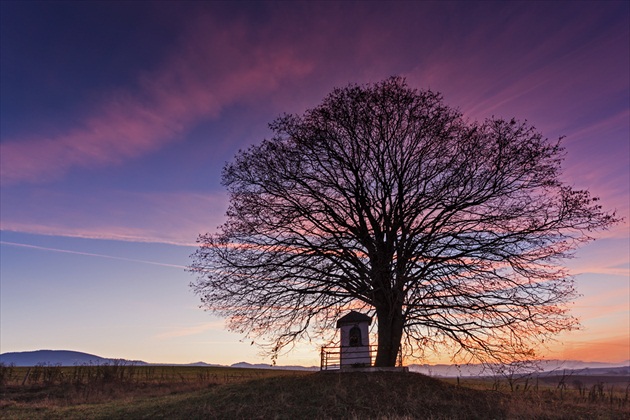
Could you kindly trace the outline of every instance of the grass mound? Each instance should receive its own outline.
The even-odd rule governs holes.
[[[229,419],[252,418],[269,419],[324,418],[389,418],[472,419],[505,418],[506,400],[497,392],[475,390],[457,387],[420,374],[410,373],[384,372],[362,373],[357,372],[340,374],[330,373],[319,373],[303,376],[269,378],[228,385],[219,386],[197,393],[143,401],[132,405],[112,407],[112,410],[101,411],[98,416],[110,418],[156,418],[183,419],[206,418]],[[82,415],[90,415],[83,410]]]
[[[256,388],[249,388],[243,384],[230,390],[225,389],[220,402],[226,402],[210,408],[209,415],[214,414],[212,408],[216,409],[215,413],[221,417],[295,418],[299,416],[311,418],[451,418],[492,418],[501,417],[501,399],[498,393],[484,392],[459,388],[420,374],[384,372],[367,373],[315,374],[309,377],[283,378],[272,378],[260,382]],[[235,404],[234,397],[238,398]]]

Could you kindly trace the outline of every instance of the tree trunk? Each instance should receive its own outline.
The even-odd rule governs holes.
[[[400,308],[376,308],[378,324],[378,348],[375,363],[375,367],[394,367],[396,364],[401,343],[404,322],[402,314],[402,307]]]

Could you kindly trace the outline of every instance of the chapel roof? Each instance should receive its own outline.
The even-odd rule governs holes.
[[[369,326],[372,320],[373,319],[369,316],[355,311],[351,311],[351,312],[340,318],[337,322],[337,328],[344,324],[347,324],[361,322],[367,322]]]

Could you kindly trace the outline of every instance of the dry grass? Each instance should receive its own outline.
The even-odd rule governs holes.
[[[630,418],[630,377],[619,375],[602,376],[580,375],[555,375],[557,376],[524,377],[511,386],[505,378],[481,378],[456,380],[451,378],[447,381],[454,384],[459,382],[461,386],[477,389],[499,389],[509,401],[506,417],[512,419],[613,419]]]
[[[214,367],[162,366],[139,366],[117,363],[101,365],[84,365],[69,367],[63,367],[52,365],[40,365],[33,367],[0,366],[0,417],[13,413],[47,410],[55,410],[60,408],[100,404],[133,404],[138,401],[151,398],[185,394],[196,391],[203,390],[219,385],[248,381],[271,376],[298,375],[303,372],[255,369],[238,369]]]
[[[315,373],[284,371],[217,368],[168,367],[137,367],[133,374],[103,375],[92,372],[92,383],[72,383],[71,367],[56,376],[58,382],[49,381],[55,374],[48,372],[49,384],[44,384],[45,373],[40,374],[39,383],[24,381],[25,370],[14,370],[11,382],[5,381],[0,400],[0,417],[8,419],[28,418],[71,419],[114,419],[147,418],[189,419],[204,418],[227,419],[292,419],[296,418],[397,419],[611,419],[630,418],[627,384],[607,382],[597,379],[573,378],[572,383],[560,386],[551,379],[547,382],[523,384],[511,392],[506,385],[490,380],[441,380],[414,373]]]

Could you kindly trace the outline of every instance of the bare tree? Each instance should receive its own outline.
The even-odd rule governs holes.
[[[527,123],[492,118],[482,123],[466,121],[458,111],[443,104],[440,94],[410,88],[402,78],[394,77],[373,85],[352,85],[332,91],[318,107],[299,115],[284,115],[269,125],[276,136],[239,153],[223,170],[223,182],[231,195],[226,221],[217,234],[202,234],[190,270],[198,275],[192,286],[204,307],[228,318],[231,329],[271,342],[275,353],[296,340],[329,333],[341,311],[359,308],[376,316],[378,341],[376,366],[393,366],[402,344],[408,352],[451,346],[454,356],[465,354],[478,361],[501,361],[530,356],[536,342],[578,325],[565,308],[575,296],[573,281],[561,264],[579,244],[591,239],[590,233],[616,223],[615,213],[606,213],[587,191],[575,191],[559,180],[563,150],[559,141],[551,143]]]

